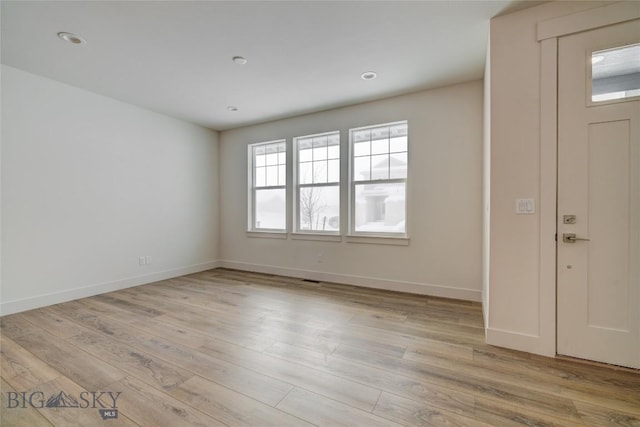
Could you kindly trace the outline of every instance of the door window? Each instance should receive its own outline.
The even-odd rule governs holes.
[[[619,100],[640,96],[640,43],[609,49],[596,51],[592,52],[591,59],[591,103]]]

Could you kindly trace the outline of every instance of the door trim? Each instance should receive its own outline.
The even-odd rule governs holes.
[[[557,185],[558,161],[557,156],[558,138],[558,38],[564,35],[595,29],[600,27],[624,22],[634,19],[640,18],[640,2],[620,2],[540,22],[538,26],[538,40],[541,45],[541,70],[540,93],[541,100],[540,131],[540,202],[539,210],[540,218],[540,264],[539,268],[540,280],[540,330],[542,335],[550,337],[557,356],[557,244],[556,240],[557,226]]]
[[[544,40],[595,29],[601,27],[620,23],[640,18],[640,3],[636,1],[622,1],[564,16],[554,18],[538,23],[537,34],[537,40],[540,41]]]
[[[553,354],[557,354],[557,312],[556,289],[557,283],[556,272],[557,246],[556,242],[557,224],[557,198],[558,164],[557,153],[558,111],[557,107],[558,91],[557,69],[558,65],[558,38],[554,38],[541,41],[541,67],[540,154],[540,237],[539,247],[540,301],[540,327],[541,335],[549,337],[548,343]]]

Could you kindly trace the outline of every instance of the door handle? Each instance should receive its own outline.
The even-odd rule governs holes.
[[[572,233],[563,233],[563,242],[566,243],[574,243],[577,241],[590,241],[590,239],[589,238],[585,238],[577,237],[576,234]]]

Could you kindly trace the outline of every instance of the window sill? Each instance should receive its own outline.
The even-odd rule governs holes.
[[[376,236],[368,236],[350,235],[345,238],[347,243],[377,244],[387,245],[404,246],[408,246],[410,239],[407,237]]]
[[[331,234],[309,233],[291,233],[291,240],[302,240],[321,241],[342,242],[342,236],[338,234]]]
[[[247,231],[246,233],[247,237],[254,238],[261,238],[282,239],[287,239],[287,233],[285,232],[263,231],[257,231],[253,230],[251,231]]]

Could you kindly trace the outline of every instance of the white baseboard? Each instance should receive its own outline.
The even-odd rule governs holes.
[[[0,303],[0,315],[6,315],[114,291],[220,267],[230,268],[239,270],[279,275],[372,288],[471,301],[481,302],[481,291],[477,290],[403,281],[398,281],[360,276],[330,273],[232,261],[223,261],[215,261],[174,269],[146,274],[113,281],[15,300]]]
[[[0,303],[0,315],[6,315],[55,304],[96,295],[145,284],[211,269],[219,267],[219,261],[211,261],[204,263],[131,277],[114,281],[102,283],[36,296],[4,302]]]
[[[483,324],[485,331],[485,340],[486,338],[486,332],[488,328],[489,324],[488,325],[489,306],[485,292],[481,292],[482,307],[483,317]]]
[[[363,287],[411,293],[431,296],[481,302],[481,290],[476,290],[413,282],[391,280],[360,276],[330,273],[315,271],[249,263],[224,260],[219,261],[219,267],[262,273],[280,275],[305,279],[345,284]]]

